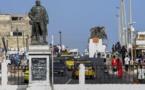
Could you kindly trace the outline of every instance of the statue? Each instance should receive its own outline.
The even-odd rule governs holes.
[[[43,40],[42,43],[47,43],[46,39],[47,33],[47,25],[49,22],[49,18],[45,8],[42,6],[41,5],[39,0],[36,0],[36,6],[33,6],[28,14],[28,15],[30,19],[30,23],[32,26],[32,31],[31,42],[34,43],[40,43],[40,38],[42,35]]]

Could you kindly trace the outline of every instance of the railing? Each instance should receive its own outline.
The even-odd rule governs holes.
[[[2,74],[1,63],[0,64],[0,86],[2,82]]]
[[[137,80],[138,76],[138,66],[134,65],[130,65],[128,69],[128,72],[125,71],[125,66],[122,66],[123,73],[123,77],[121,78],[118,77],[118,70],[115,75],[113,72],[113,67],[111,65],[107,66],[108,68],[109,73],[107,75],[104,71],[104,65],[95,65],[97,66],[93,66],[93,68],[87,67],[85,69],[85,84],[132,84],[140,82]],[[54,84],[79,84],[79,77],[78,72],[79,74],[79,67],[75,72],[74,68],[73,70],[66,70],[68,69],[63,67],[65,66],[55,66],[59,68],[58,69],[54,69],[54,78],[53,80]],[[13,85],[25,85],[29,84],[23,81],[25,81],[24,76],[25,70],[28,70],[28,66],[15,66],[13,65],[8,67],[8,84]],[[50,69],[50,83],[52,79],[52,74]],[[145,80],[142,80],[142,84],[143,82],[144,84]],[[76,76],[73,75],[77,74],[76,75]],[[60,69],[61,68],[63,69]]]
[[[110,69],[108,69],[109,73],[107,75],[104,71],[104,65],[95,65],[97,66],[92,66],[94,67],[93,70],[86,69],[85,72],[85,84],[130,84],[139,83],[139,80],[137,79],[138,77],[138,66],[134,65],[129,65],[128,70],[129,71],[125,71],[125,66],[122,66],[123,76],[124,77],[120,77],[118,76],[118,72],[117,70],[115,75],[113,72],[113,67],[110,65],[106,66]],[[78,84],[79,82],[79,76],[75,77],[73,76],[74,74],[74,70],[70,71],[66,69],[65,70],[66,73],[63,75],[62,73],[58,72],[57,73],[54,69],[55,73],[54,71],[54,84]],[[142,84],[143,82],[144,84],[145,80],[142,80]],[[51,77],[51,72],[50,74],[50,79]],[[78,71],[79,73],[79,69],[78,67]],[[61,68],[60,65],[59,68]],[[94,73],[94,74],[91,73],[95,72]],[[92,77],[95,76],[95,78]]]
[[[10,65],[12,66],[8,66],[8,84],[13,85],[25,85],[29,84],[23,81],[25,81],[24,78],[25,70],[28,70],[28,66],[22,66]]]

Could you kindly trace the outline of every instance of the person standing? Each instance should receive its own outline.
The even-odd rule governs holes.
[[[128,55],[126,55],[125,60],[125,68],[126,72],[128,72],[128,68],[130,63],[130,57],[129,59]]]
[[[125,62],[125,60],[124,62],[125,56],[127,52],[126,48],[123,46],[122,47],[121,51],[123,64],[124,66]]]
[[[114,55],[111,62],[112,62],[113,72],[114,75],[118,74],[116,73],[117,71],[117,58],[114,56],[116,55]]]
[[[123,77],[123,74],[122,63],[118,57],[117,61],[117,65],[118,73],[118,77],[121,78]]]
[[[138,69],[138,77],[139,83],[142,83],[144,78],[145,71],[142,67],[142,65],[140,65]]]
[[[61,47],[59,43],[57,46],[59,50],[59,53],[61,53]]]
[[[115,51],[115,47],[113,43],[112,48],[112,53],[116,52]]]
[[[104,60],[104,74],[109,78],[107,79],[112,80],[110,79],[109,70],[109,66],[107,62],[106,61],[106,57]]]

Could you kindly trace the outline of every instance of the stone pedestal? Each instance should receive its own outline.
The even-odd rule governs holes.
[[[50,84],[49,73],[49,61],[50,63],[49,59],[51,52],[49,50],[49,46],[47,45],[31,45],[29,48],[28,52],[29,56],[29,85],[27,89],[28,90],[51,90]]]

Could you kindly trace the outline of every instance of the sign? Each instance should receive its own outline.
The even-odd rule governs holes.
[[[95,37],[94,39],[93,37],[93,42],[96,43],[100,42],[99,41],[99,38]]]
[[[145,50],[142,50],[142,52],[145,52]]]
[[[31,62],[32,61],[31,71],[32,75],[31,73],[32,77],[32,81],[37,80],[46,80],[47,78],[47,59],[45,58],[32,58]]]

